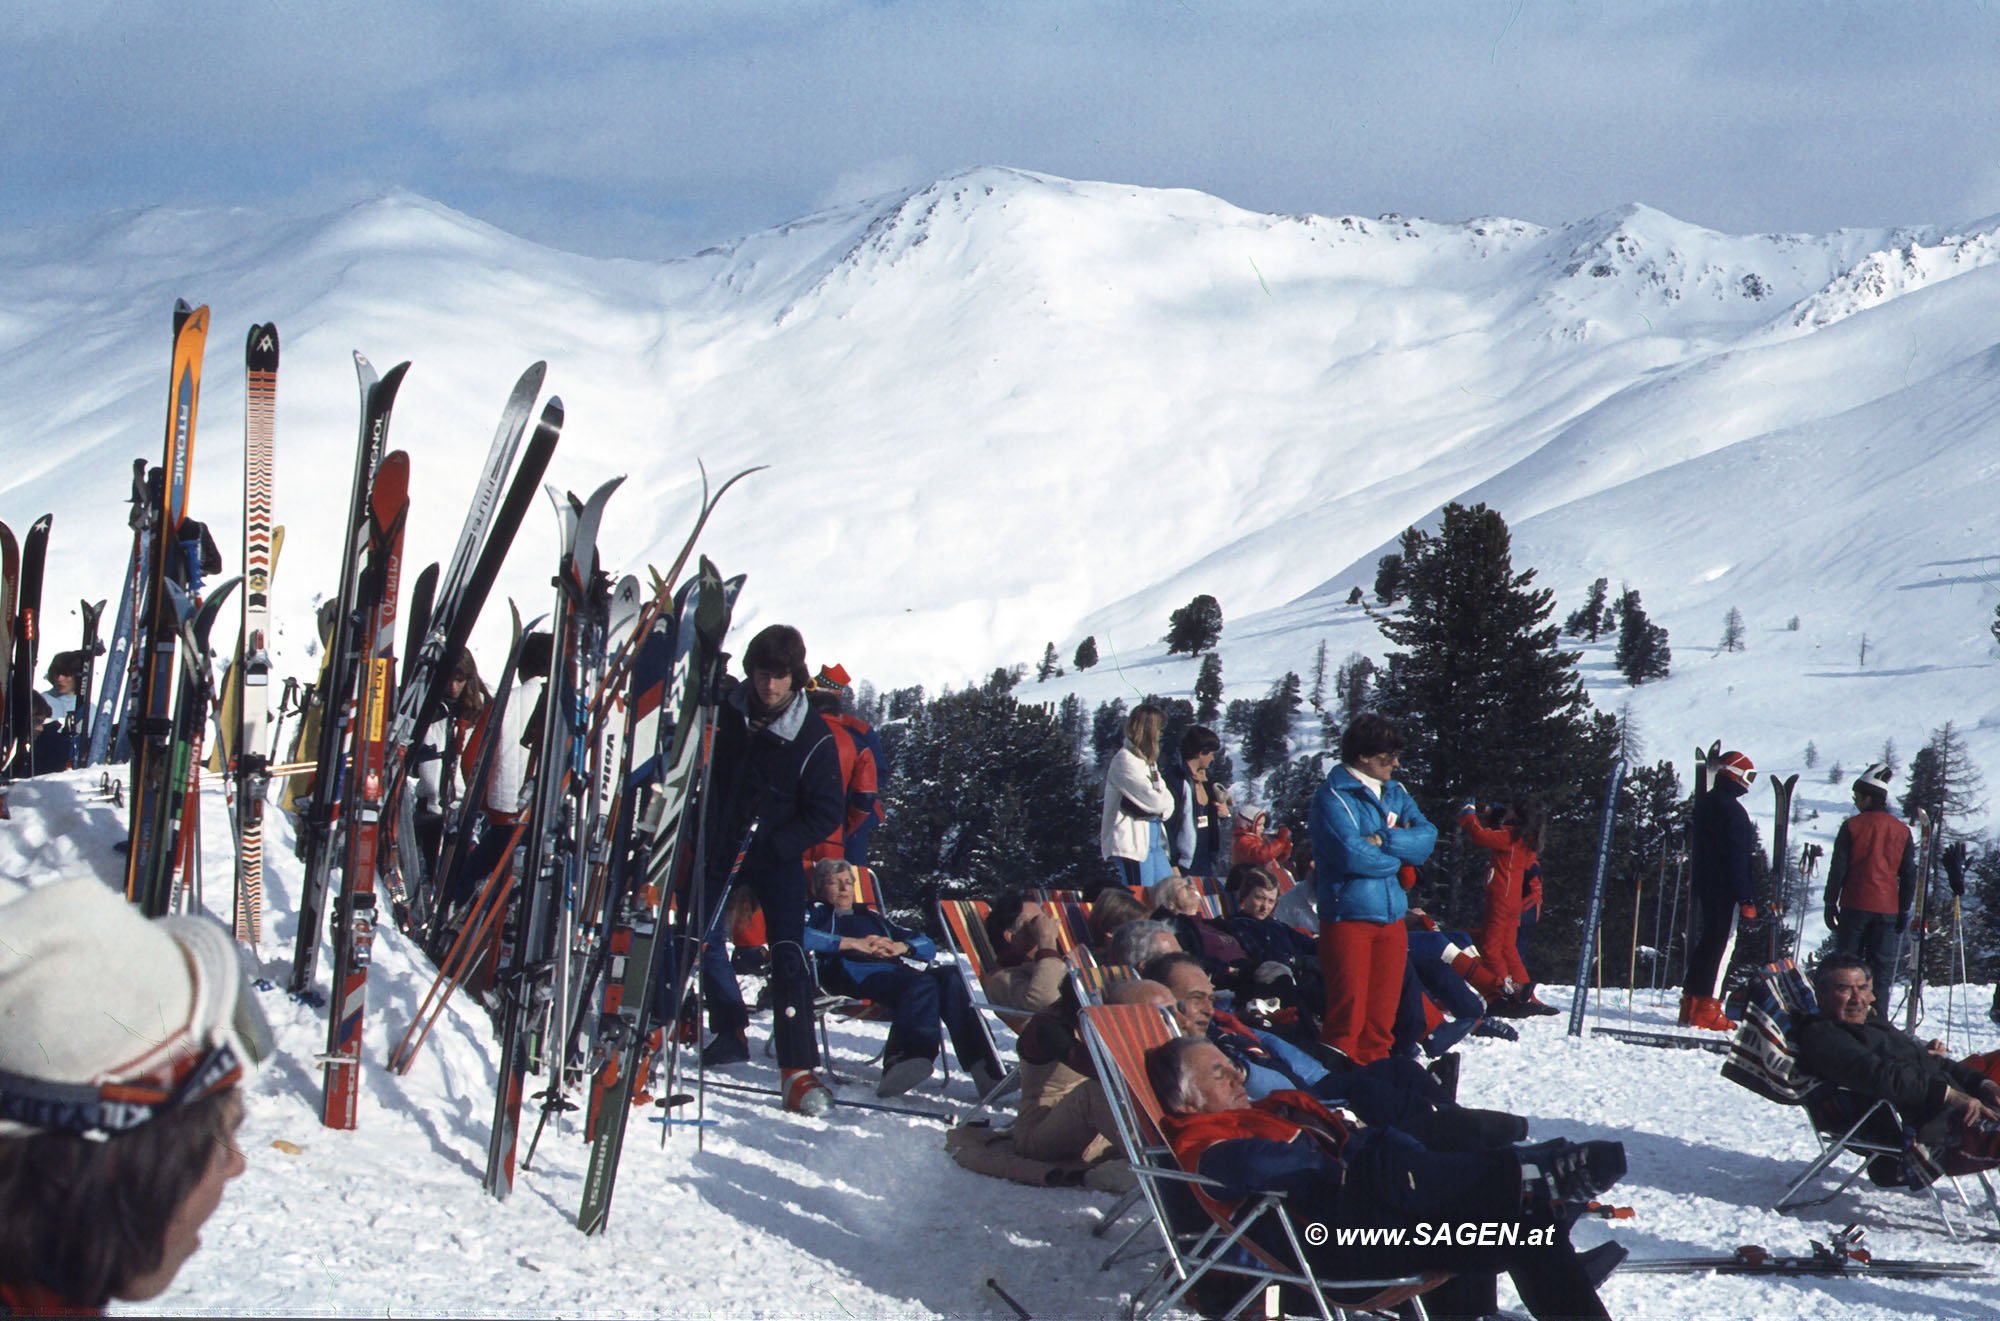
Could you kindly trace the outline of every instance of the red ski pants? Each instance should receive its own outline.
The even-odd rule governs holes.
[[[1322,1041],[1361,1065],[1388,1057],[1407,959],[1407,932],[1402,922],[1337,921],[1320,925],[1318,953],[1326,989],[1326,1009],[1321,1032]]]

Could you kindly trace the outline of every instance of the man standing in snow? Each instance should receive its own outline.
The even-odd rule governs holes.
[[[715,718],[707,824],[707,903],[718,905],[740,842],[754,821],[759,831],[735,881],[756,895],[762,906],[772,957],[773,1036],[786,1109],[816,1115],[831,1109],[832,1097],[815,1073],[818,1057],[812,1010],[814,986],[803,945],[807,901],[805,855],[844,822],[846,797],[831,730],[803,696],[809,681],[804,640],[796,628],[772,624],[753,637],[743,653],[747,681],[734,686],[722,700]],[[703,1055],[709,1066],[747,1060],[747,1011],[729,969],[718,926],[704,943],[702,974],[715,1039]]]
[[[1888,810],[1888,783],[1893,773],[1886,764],[1876,763],[1854,781],[1852,789],[1857,814],[1843,821],[1836,837],[1824,895],[1826,924],[1834,936],[1834,952],[1859,957],[1868,967],[1882,998],[1876,1002],[1877,1017],[1887,1014],[1882,1002],[1894,991],[1896,938],[1908,928],[1916,889],[1916,850],[1909,827]]]
[[[1308,819],[1319,878],[1319,954],[1327,998],[1321,1041],[1362,1065],[1389,1056],[1407,960],[1406,895],[1398,875],[1404,865],[1417,866],[1428,858],[1436,842],[1437,830],[1423,815],[1411,794],[1393,778],[1404,740],[1387,718],[1370,712],[1356,717],[1341,736],[1341,765],[1334,768],[1314,798]]]
[[[1700,798],[1694,817],[1695,848],[1692,866],[1692,884],[1699,920],[1698,936],[1691,952],[1679,1018],[1680,1025],[1729,1032],[1737,1025],[1723,1014],[1720,996],[1739,921],[1755,921],[1757,914],[1750,860],[1757,847],[1755,832],[1741,801],[1758,774],[1750,758],[1738,751],[1729,751],[1714,764],[1712,786]]]

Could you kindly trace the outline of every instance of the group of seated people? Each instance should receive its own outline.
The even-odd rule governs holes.
[[[1509,1271],[1525,1304],[1539,1316],[1603,1316],[1594,1288],[1625,1253],[1613,1243],[1579,1254],[1569,1246],[1569,1230],[1585,1202],[1611,1186],[1624,1172],[1623,1149],[1616,1142],[1525,1144],[1529,1125],[1519,1116],[1457,1105],[1453,1084],[1404,1054],[1358,1067],[1319,1043],[1314,1031],[1285,1034],[1217,1006],[1219,983],[1234,978],[1239,1003],[1273,983],[1253,975],[1265,963],[1298,971],[1311,966],[1310,943],[1255,930],[1268,916],[1275,886],[1239,879],[1239,925],[1187,911],[1179,886],[1160,885],[1156,917],[1118,887],[1103,891],[1089,913],[1097,961],[1132,971],[1104,985],[1104,1003],[1153,1005],[1165,1011],[1183,1035],[1149,1061],[1155,1091],[1170,1114],[1169,1135],[1184,1165],[1218,1181],[1212,1196],[1223,1204],[1263,1190],[1284,1192],[1296,1215],[1340,1227],[1490,1218],[1524,1226],[1514,1247],[1314,1248],[1314,1268],[1347,1277],[1445,1269],[1459,1273],[1425,1297],[1434,1315],[1482,1315],[1492,1311],[1495,1273]],[[1027,993],[1050,989],[1017,1035],[1022,1089],[1009,1135],[946,1142],[968,1168],[1013,1173],[993,1162],[996,1143],[1021,1160],[1098,1173],[1123,1165],[1113,1106],[1082,1039],[1079,986],[1061,952],[1063,923],[1049,903],[1017,893],[992,905],[987,936],[1008,966],[989,970],[982,986],[993,1001],[1024,1009]],[[1100,926],[1105,911],[1125,920]]]

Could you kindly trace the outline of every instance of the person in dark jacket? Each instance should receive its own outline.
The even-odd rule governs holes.
[[[1855,955],[1831,954],[1814,969],[1813,980],[1820,1013],[1804,1018],[1794,1030],[1800,1064],[1808,1074],[1869,1097],[1888,1101],[1924,1145],[1949,1150],[1942,1163],[1947,1173],[1968,1173],[2000,1162],[2000,1053],[1973,1056],[1958,1062],[1947,1057],[1942,1041],[1922,1042],[1871,1015],[1874,1005],[1872,978],[1865,961]]]
[[[1161,775],[1174,798],[1174,806],[1164,825],[1171,865],[1185,876],[1202,877],[1220,876],[1229,865],[1227,824],[1232,818],[1228,793],[1222,786],[1210,784],[1208,772],[1220,749],[1220,739],[1211,729],[1198,725],[1190,727],[1180,740],[1177,758],[1161,766]]]
[[[1886,1014],[1885,1002],[1894,991],[1897,937],[1908,929],[1916,891],[1916,850],[1909,827],[1888,810],[1888,784],[1893,772],[1884,764],[1871,765],[1851,786],[1857,813],[1840,825],[1828,870],[1824,897],[1826,925],[1834,935],[1834,952],[1860,957],[1867,965],[1879,994],[1875,1005],[1878,1018]]]
[[[822,859],[814,863],[812,884],[815,902],[805,918],[804,947],[817,963],[821,985],[827,990],[889,1006],[893,1012],[878,1090],[879,1097],[900,1096],[929,1077],[940,1046],[940,1023],[949,1034],[957,1058],[982,1097],[995,1089],[1003,1073],[963,979],[954,968],[933,966],[937,950],[928,935],[893,924],[882,914],[854,905],[855,879],[851,864],[842,859]]]
[[[1325,990],[1319,966],[1316,939],[1273,917],[1280,897],[1277,879],[1258,865],[1238,864],[1229,871],[1228,887],[1238,910],[1219,924],[1243,947],[1251,967],[1254,986],[1244,988],[1249,998],[1276,999],[1283,1008],[1295,1009],[1300,1035],[1318,1039],[1320,1013],[1325,1003]]]
[[[1757,846],[1754,828],[1741,801],[1758,775],[1748,755],[1730,750],[1715,764],[1712,785],[1701,798],[1694,817],[1695,844],[1692,865],[1692,886],[1699,923],[1697,940],[1691,949],[1679,1025],[1732,1032],[1736,1024],[1724,1015],[1720,998],[1739,919],[1754,922],[1758,915],[1750,863]]]
[[[702,954],[702,976],[715,1040],[703,1058],[712,1065],[746,1061],[748,1013],[726,956],[719,905],[740,844],[754,822],[758,832],[734,882],[755,894],[763,909],[772,956],[773,1036],[786,1109],[823,1115],[833,1100],[816,1073],[818,1054],[813,1028],[813,980],[803,945],[806,907],[805,855],[844,821],[846,799],[832,733],[822,717],[810,711],[803,692],[809,680],[803,636],[789,625],[771,625],[754,636],[744,652],[745,680],[728,691],[716,712],[709,776],[705,910],[712,915]]]
[[[1211,1042],[1185,1036],[1153,1048],[1146,1056],[1148,1080],[1167,1114],[1161,1126],[1180,1166],[1215,1182],[1192,1194],[1219,1214],[1232,1216],[1243,1200],[1259,1192],[1278,1192],[1296,1224],[1318,1228],[1304,1233],[1307,1261],[1330,1277],[1367,1278],[1439,1270],[1455,1274],[1424,1297],[1432,1316],[1481,1316],[1496,1312],[1495,1274],[1507,1270],[1529,1312],[1539,1318],[1608,1316],[1595,1291],[1594,1267],[1606,1268],[1624,1254],[1614,1246],[1599,1247],[1587,1261],[1569,1243],[1574,1203],[1597,1196],[1624,1175],[1626,1162],[1621,1144],[1550,1142],[1528,1147],[1459,1151],[1434,1151],[1395,1127],[1352,1128],[1308,1093],[1284,1090],[1253,1103],[1245,1091],[1240,1070]],[[1397,1244],[1372,1235],[1366,1245],[1346,1241],[1346,1229],[1405,1229],[1448,1221],[1518,1225],[1511,1244],[1473,1243],[1407,1232]],[[1281,1225],[1261,1216],[1248,1235],[1282,1260],[1290,1251]]]

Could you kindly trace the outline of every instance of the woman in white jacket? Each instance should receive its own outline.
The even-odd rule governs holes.
[[[1112,758],[1106,770],[1100,831],[1100,853],[1111,863],[1123,885],[1141,885],[1141,867],[1148,855],[1156,823],[1163,822],[1174,808],[1174,797],[1163,781],[1157,762],[1165,714],[1157,707],[1143,702],[1132,710],[1125,724],[1125,745]]]

